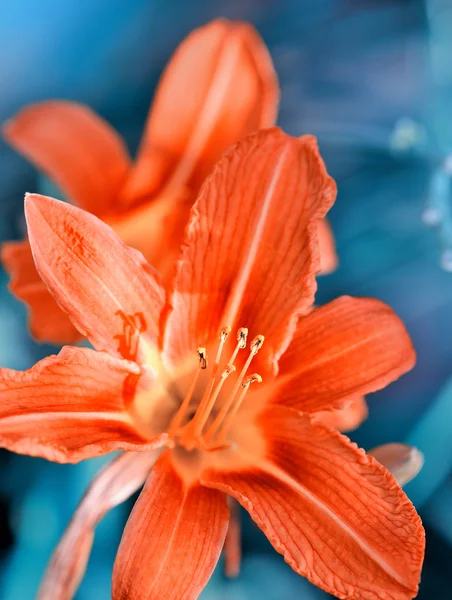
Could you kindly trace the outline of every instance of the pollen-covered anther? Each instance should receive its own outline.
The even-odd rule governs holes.
[[[206,369],[207,367],[207,356],[206,349],[203,347],[198,347],[197,350],[198,355],[201,368],[202,369]]]
[[[224,342],[226,340],[230,333],[232,329],[230,326],[226,326],[228,327],[224,327],[220,330],[220,334],[219,336],[220,342]]]
[[[253,383],[253,382],[262,383],[262,378],[259,374],[255,373],[245,378],[242,383],[242,387],[246,387]]]
[[[221,375],[221,378],[224,379],[227,377],[232,373],[236,371],[236,368],[234,364],[230,364],[226,366]]]
[[[250,345],[250,350],[253,355],[257,354],[257,353],[262,346],[264,342],[265,339],[263,335],[257,335],[252,341]]]
[[[240,328],[237,333],[237,340],[239,343],[240,349],[244,349],[246,346],[247,339],[248,333],[248,329],[246,328]]]

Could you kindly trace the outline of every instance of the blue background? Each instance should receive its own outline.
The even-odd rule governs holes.
[[[341,264],[336,274],[320,279],[319,304],[344,293],[375,296],[388,302],[405,321],[418,351],[418,364],[412,373],[369,399],[371,417],[353,437],[366,448],[389,441],[416,443],[426,455],[425,469],[407,489],[423,518],[427,532],[427,555],[419,598],[451,598],[452,521],[452,275],[440,267],[452,242],[450,180],[440,165],[452,145],[452,64],[452,3],[448,0],[142,0],[2,0],[0,7],[0,122],[27,103],[58,97],[86,102],[113,124],[135,150],[158,76],[177,45],[192,28],[220,15],[254,22],[269,46],[281,81],[282,97],[279,124],[291,134],[317,133],[328,168],[339,184],[339,196],[331,215]],[[0,452],[0,599],[25,600],[33,598],[47,559],[85,488],[102,461],[97,459],[75,466],[57,465]],[[202,597],[206,600],[321,598],[326,596],[292,572],[244,515],[244,562],[242,576],[235,582],[224,581],[219,568]],[[0,141],[0,240],[19,238],[23,233],[23,193],[44,188],[33,168]],[[24,370],[55,348],[33,344],[27,333],[24,308],[7,294],[7,276],[0,270],[0,365]],[[114,510],[100,525],[86,578],[77,596],[78,600],[102,600],[110,597],[110,579],[115,550],[131,503]],[[436,229],[428,229],[421,218],[427,204],[441,221]],[[412,135],[414,143],[402,152],[403,134]]]

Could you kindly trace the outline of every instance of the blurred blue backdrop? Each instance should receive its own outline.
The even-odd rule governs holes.
[[[452,274],[446,271],[452,238],[449,152],[452,152],[452,65],[452,3],[448,0],[125,0],[1,0],[0,11],[0,121],[5,120],[24,104],[56,97],[86,102],[111,122],[126,138],[132,150],[136,147],[156,81],[176,45],[193,28],[217,16],[249,20],[256,25],[269,46],[283,87],[279,124],[291,134],[316,133],[329,169],[339,184],[339,199],[330,214],[340,257],[340,270],[320,281],[319,304],[344,293],[375,296],[389,303],[405,321],[418,351],[418,364],[413,372],[370,399],[370,418],[353,437],[366,448],[393,440],[417,444],[427,457],[423,473],[406,489],[422,515],[427,531],[427,554],[419,599],[450,599],[452,592],[452,344]],[[49,555],[85,488],[102,461],[89,461],[77,466],[63,466],[1,452],[0,457],[0,597],[4,600],[32,600]],[[219,568],[202,597],[206,600],[321,598],[326,596],[293,573],[245,516],[244,569],[239,581],[225,582]],[[19,238],[23,232],[23,194],[42,186],[32,168],[0,141],[0,240]],[[18,369],[26,368],[56,349],[34,344],[27,334],[24,308],[6,292],[7,276],[0,270],[0,365]],[[110,596],[110,579],[115,550],[131,503],[114,510],[100,525],[86,578],[77,596],[79,600],[107,600]],[[437,226],[429,230],[424,221]]]

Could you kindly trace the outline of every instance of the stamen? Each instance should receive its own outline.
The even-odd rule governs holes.
[[[212,371],[211,378],[207,386],[202,398],[196,414],[193,421],[193,426],[202,418],[214,386],[224,345],[227,338],[231,331],[231,327],[225,326],[220,330],[219,341],[220,341],[215,360]],[[195,428],[197,431],[198,427]]]
[[[254,356],[262,346],[264,342],[265,339],[263,335],[259,335],[255,337],[251,343],[250,348],[251,352],[252,352]]]
[[[180,407],[170,424],[168,434],[172,439],[170,443],[182,445],[189,451],[197,447],[209,451],[213,451],[229,447],[224,441],[230,429],[233,420],[242,403],[251,383],[263,381],[257,373],[246,377],[247,371],[254,357],[262,346],[264,341],[264,336],[258,335],[252,340],[249,350],[249,355],[242,368],[239,376],[234,384],[231,392],[205,434],[202,433],[215,405],[226,380],[236,369],[234,362],[240,350],[246,348],[248,328],[240,328],[237,332],[237,344],[229,361],[217,380],[217,376],[224,345],[231,331],[231,327],[223,327],[219,334],[219,345],[209,382],[196,411],[192,419],[184,423],[198,382],[200,371],[207,369],[207,354],[205,348],[198,348],[198,354],[199,364],[192,382]],[[213,438],[217,438],[214,445],[212,442]]]
[[[198,355],[200,364],[200,368],[203,370],[207,368],[207,356],[206,349],[202,347],[198,347],[197,350]]]
[[[248,358],[243,367],[239,377],[229,397],[224,404],[206,433],[204,437],[206,442],[210,443],[219,429],[226,415],[229,411],[234,401],[241,384],[245,382],[244,378],[252,360],[264,343],[264,336],[259,335],[253,339],[250,345],[250,353]]]
[[[219,392],[225,380],[223,376],[230,366],[235,371],[234,362],[239,350],[245,348],[248,332],[248,328],[240,328],[237,333],[237,345],[228,363],[228,366],[221,376],[222,378],[219,383],[219,389],[214,391],[214,400],[212,403],[212,391],[214,387],[216,376],[218,371],[219,363],[224,343],[231,330],[231,327],[223,327],[220,333],[220,344],[212,373],[211,379],[201,400],[200,405],[193,421],[193,430],[195,435],[199,435],[207,421]],[[230,369],[226,377],[231,373]]]
[[[171,436],[181,425],[188,411],[189,407],[201,370],[207,369],[207,356],[206,349],[202,347],[198,347],[197,349],[199,364],[192,382],[186,394],[182,403],[171,422],[167,435]]]
[[[218,349],[216,358],[215,363],[219,363],[221,356],[224,344],[231,331],[231,327],[227,326],[222,328],[219,336],[220,344]]]
[[[240,348],[244,349],[246,347],[246,343],[248,334],[248,329],[246,328],[240,328],[237,333],[237,341],[241,343]]]
[[[202,429],[207,421],[210,414],[217,398],[226,380],[231,373],[235,372],[236,368],[234,364],[229,364],[224,370],[221,375],[221,377],[207,403],[205,409],[201,415],[196,414],[195,420],[196,424],[193,431],[194,435],[200,435]]]
[[[251,384],[255,382],[262,383],[262,377],[256,373],[245,378],[242,384],[243,389],[242,390],[223,423],[222,429],[219,431],[218,436],[215,442],[216,445],[222,445],[229,431],[235,416],[236,415]]]

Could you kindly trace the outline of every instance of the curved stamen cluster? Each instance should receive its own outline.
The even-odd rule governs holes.
[[[219,344],[212,370],[211,376],[201,400],[193,417],[185,422],[201,372],[207,368],[208,361],[206,349],[202,347],[198,347],[198,368],[178,411],[171,421],[168,434],[174,445],[179,444],[190,450],[197,448],[211,451],[227,447],[226,439],[231,427],[233,420],[247,393],[251,383],[256,382],[260,383],[262,379],[259,374],[246,375],[254,357],[262,346],[264,341],[264,336],[258,335],[252,341],[249,348],[249,355],[231,391],[223,401],[220,409],[212,421],[211,417],[221,391],[228,377],[236,371],[235,361],[240,350],[245,349],[247,344],[248,329],[240,328],[237,333],[237,344],[231,356],[218,378],[218,373],[225,343],[231,331],[231,327],[223,327],[219,335]]]

